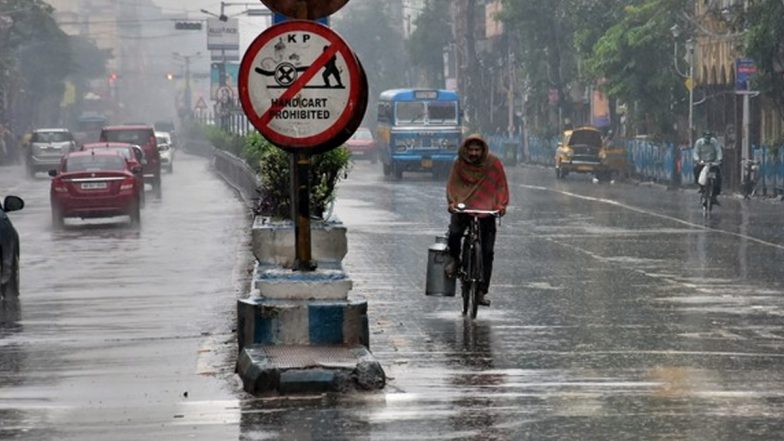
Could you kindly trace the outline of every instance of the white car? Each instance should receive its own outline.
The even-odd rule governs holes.
[[[172,173],[173,171],[173,162],[175,149],[169,132],[156,131],[155,134],[158,148],[160,156],[161,168],[166,170],[167,172]]]

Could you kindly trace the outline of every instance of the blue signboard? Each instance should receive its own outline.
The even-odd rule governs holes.
[[[752,76],[757,73],[757,67],[753,60],[748,58],[740,58],[736,60],[736,90],[750,90],[750,85],[749,83]]]
[[[290,19],[286,16],[278,13],[273,13],[273,17],[272,22],[273,24],[277,24],[282,23]],[[329,19],[328,17],[324,17],[315,21],[325,26],[329,26]]]

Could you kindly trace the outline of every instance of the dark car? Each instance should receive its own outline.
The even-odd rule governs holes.
[[[8,195],[5,199],[0,210],[0,295],[5,296],[19,293],[19,265],[20,249],[18,233],[17,233],[6,213],[21,210],[24,206],[24,202],[21,198]]]
[[[99,142],[115,142],[135,144],[141,147],[144,152],[147,163],[143,165],[143,172],[145,181],[152,183],[153,189],[157,198],[160,198],[162,194],[161,183],[161,161],[153,126],[141,125],[124,125],[120,126],[112,126],[104,127],[101,132]]]

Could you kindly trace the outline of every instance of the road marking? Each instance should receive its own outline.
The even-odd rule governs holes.
[[[597,202],[606,204],[643,214],[667,220],[689,226],[698,229],[727,235],[748,240],[763,245],[775,248],[780,250],[784,250],[784,245],[778,244],[742,234],[705,226],[674,217],[658,213],[633,206],[609,199],[586,196],[566,191],[553,189],[547,187],[522,184],[515,184],[521,187],[528,189],[558,193],[575,198],[593,202]]]

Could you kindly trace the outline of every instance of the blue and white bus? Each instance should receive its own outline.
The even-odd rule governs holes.
[[[449,90],[397,89],[385,91],[379,96],[377,135],[379,158],[382,162],[385,175],[400,179],[404,171],[428,171],[437,176],[443,176],[447,174],[456,156],[462,137],[462,115],[458,93]]]

